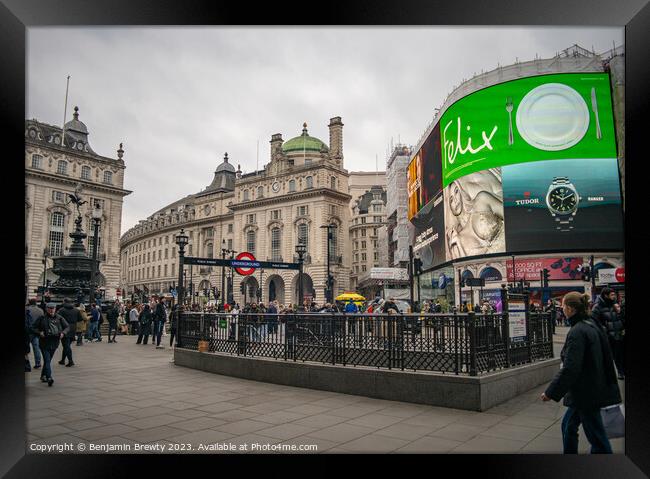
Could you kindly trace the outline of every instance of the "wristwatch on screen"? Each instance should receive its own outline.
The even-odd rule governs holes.
[[[546,197],[546,203],[549,210],[557,225],[556,229],[560,231],[571,231],[573,227],[572,223],[577,212],[580,198],[575,187],[567,177],[554,177],[552,182],[549,187]]]

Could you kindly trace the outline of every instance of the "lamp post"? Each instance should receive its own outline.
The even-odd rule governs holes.
[[[263,277],[264,269],[262,268],[260,268],[260,285],[258,291],[258,296],[259,300],[258,302],[262,303],[263,293]]]
[[[332,294],[333,278],[331,277],[330,270],[330,258],[331,260],[330,245],[331,241],[333,238],[333,234],[332,230],[338,227],[336,224],[330,223],[331,224],[321,226],[321,228],[327,229],[327,269],[326,292],[326,303],[333,303]]]
[[[180,233],[176,236],[175,241],[179,249],[179,269],[178,267],[179,274],[177,291],[178,303],[178,307],[176,312],[177,316],[177,338],[176,347],[182,347],[182,341],[181,339],[182,335],[181,322],[184,296],[185,290],[183,281],[184,271],[184,261],[185,247],[189,241],[189,237],[184,233],[184,229],[181,229]]]
[[[222,266],[221,296],[221,303],[219,308],[221,312],[228,298],[232,294],[231,290],[227,297],[226,292],[225,282],[226,278],[225,271],[225,266]],[[232,254],[230,259],[234,259],[234,255],[235,251],[231,250],[226,247],[226,241],[224,238],[222,241],[222,246],[221,250],[222,254],[222,260],[225,260],[227,254]]]
[[[95,283],[98,263],[97,265],[99,228],[102,216],[102,210],[100,204],[97,202],[92,210],[92,216],[94,232],[93,233],[93,246],[91,268],[91,272],[89,296],[89,303],[95,302],[96,298],[96,287]]]
[[[48,247],[46,247],[43,252],[43,260],[42,260],[44,267],[43,278],[43,282],[42,293],[41,296],[43,302],[44,300],[46,284],[46,276],[47,264],[47,260],[50,255],[50,251]]]
[[[298,301],[299,307],[303,307],[303,296],[304,298],[303,289],[303,257],[306,252],[307,248],[302,237],[301,237],[295,247],[295,250],[298,256],[299,271],[298,284]]]

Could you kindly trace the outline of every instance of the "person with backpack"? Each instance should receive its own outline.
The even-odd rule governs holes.
[[[39,319],[44,316],[44,310],[37,306],[37,302],[36,299],[30,299],[29,304],[26,308],[26,316],[29,310],[29,324],[28,326],[30,330],[29,335],[29,340],[33,351],[34,359],[34,369],[39,369],[41,366],[41,354],[39,344],[38,336],[33,334],[31,330],[35,322]]]
[[[71,300],[65,297],[64,302],[58,313],[69,325],[68,331],[61,341],[63,347],[62,358],[58,363],[62,365],[66,365],[66,367],[71,367],[75,365],[72,357],[72,351],[70,346],[76,335],[76,327],[77,323],[82,321],[80,313],[73,305]],[[68,364],[64,363],[66,358],[68,359]]]
[[[149,304],[145,304],[143,309],[139,316],[139,335],[136,344],[148,344],[148,339],[151,332],[150,330],[151,328],[152,315]]]
[[[562,367],[541,397],[543,401],[553,400],[557,402],[564,397],[564,404],[567,408],[562,421],[563,454],[578,454],[578,431],[580,423],[591,446],[591,454],[612,454],[612,449],[603,424],[600,410],[604,407],[618,404],[622,402],[611,352],[606,335],[589,314],[589,295],[572,292],[565,294],[562,303],[562,308],[571,326],[561,353]]]
[[[51,361],[54,354],[59,345],[59,341],[67,335],[69,331],[69,325],[61,315],[56,313],[56,303],[47,303],[46,308],[46,314],[37,320],[32,328],[32,332],[39,337],[39,344],[43,357],[43,367],[41,375],[41,382],[47,382],[51,388],[53,381],[51,367]]]

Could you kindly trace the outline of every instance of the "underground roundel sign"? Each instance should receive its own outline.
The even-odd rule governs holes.
[[[248,252],[241,252],[236,256],[235,260],[242,261],[256,261],[256,260],[253,254]],[[235,267],[235,271],[239,274],[245,276],[254,273],[255,268],[251,267],[250,268],[244,267]]]

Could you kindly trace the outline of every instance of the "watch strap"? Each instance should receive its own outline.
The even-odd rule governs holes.
[[[572,224],[574,216],[572,214],[568,216],[554,215],[555,222],[559,224],[556,228],[557,230],[565,232],[571,231],[573,228]],[[569,178],[565,176],[559,176],[553,178],[552,185],[564,185],[571,184]]]

